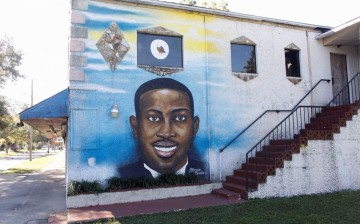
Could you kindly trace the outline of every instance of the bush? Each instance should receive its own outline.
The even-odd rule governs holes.
[[[164,185],[173,185],[186,184],[190,184],[198,182],[198,179],[196,175],[192,173],[187,175],[179,175],[172,173],[164,173],[166,174],[162,174],[158,177],[158,181]]]
[[[155,186],[159,186],[159,184],[157,180],[156,179],[152,179],[140,177],[132,178],[127,178],[125,179],[117,177],[113,177],[107,180],[108,187],[108,190],[130,189],[133,188],[143,188]]]
[[[198,178],[195,174],[183,175],[179,175],[172,173],[165,173],[154,179],[140,177],[123,179],[124,178],[114,177],[110,178],[107,182],[108,186],[107,190],[132,189],[130,188],[144,188],[157,186],[174,185],[189,184],[193,184],[198,182]]]
[[[41,149],[44,145],[46,143],[42,142],[38,142],[36,145],[36,149]]]
[[[98,193],[106,191],[111,191],[124,189],[145,188],[161,186],[177,185],[186,184],[194,184],[198,182],[198,178],[195,174],[183,175],[179,175],[172,173],[166,173],[160,175],[157,179],[150,178],[138,177],[130,178],[126,178],[112,177],[107,180],[107,186],[104,190],[97,181],[93,182],[83,181],[80,182],[76,181],[71,182],[68,188],[68,194],[69,196],[73,195],[77,195],[83,193]]]
[[[72,181],[69,186],[68,189],[68,195],[77,195],[83,193],[99,193],[103,191],[101,185],[96,181],[92,182],[86,181],[77,182],[79,181]]]

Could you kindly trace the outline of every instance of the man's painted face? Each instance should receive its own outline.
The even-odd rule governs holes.
[[[139,106],[139,113],[138,118],[131,116],[130,121],[133,131],[134,137],[138,139],[139,146],[145,163],[150,167],[160,173],[169,172],[175,172],[187,163],[187,153],[198,130],[199,120],[197,116],[193,118],[188,95],[179,91],[168,89],[160,89],[147,92],[140,97]]]

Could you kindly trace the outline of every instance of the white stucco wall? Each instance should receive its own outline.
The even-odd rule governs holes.
[[[340,134],[334,134],[334,140],[325,141],[317,140],[309,141],[307,148],[302,148],[300,154],[294,154],[292,161],[286,161],[283,169],[276,169],[276,176],[268,176],[266,183],[260,185],[257,191],[249,193],[249,198],[285,197],[289,196],[311,194],[330,192],[348,189],[356,190],[360,188],[360,132],[358,131],[360,126],[360,115],[355,115],[352,121],[348,121],[346,127],[342,127]]]
[[[128,117],[133,114],[133,94],[138,86],[149,79],[159,77],[137,67],[137,43],[136,34],[138,30],[160,26],[183,35],[184,70],[168,76],[186,84],[193,91],[195,102],[195,112],[201,119],[199,131],[195,139],[195,144],[202,160],[208,163],[211,181],[222,180],[240,166],[245,159],[245,153],[271,130],[286,114],[269,114],[262,119],[222,153],[218,151],[266,110],[283,109],[292,109],[305,94],[321,79],[331,79],[330,53],[346,54],[349,77],[359,71],[358,51],[356,47],[331,47],[323,46],[322,42],[315,39],[321,31],[305,26],[225,16],[209,13],[200,13],[174,8],[161,7],[139,3],[133,4],[126,1],[82,0],[74,0],[72,6],[70,57],[70,110],[68,140],[69,152],[67,158],[67,182],[74,180],[99,180],[103,183],[108,178],[118,174],[116,167],[135,160],[138,156]],[[116,71],[111,71],[96,47],[96,43],[113,20],[118,23],[131,47]],[[243,36],[254,42],[256,47],[257,74],[253,74],[256,78],[245,82],[231,73],[231,41]],[[301,82],[295,85],[286,78],[284,49],[292,43],[300,49]],[[332,83],[321,83],[312,94],[305,100],[303,105],[324,105],[332,99]],[[114,102],[118,103],[119,117],[113,119],[109,113]]]
[[[218,150],[226,145],[229,141],[244,129],[266,110],[281,109],[292,109],[299,101],[312,87],[307,57],[309,50],[307,44],[307,29],[268,23],[258,23],[241,20],[230,20],[223,18],[207,19],[205,25],[207,30],[216,30],[221,31],[222,37],[216,36],[208,31],[206,40],[214,42],[219,49],[223,49],[226,53],[220,54],[214,54],[208,53],[208,109],[209,113],[210,143],[209,157],[211,176],[212,180],[221,180],[240,166],[245,159],[245,153],[287,115],[286,113],[269,113],[247,131],[221,154]],[[243,36],[256,43],[257,78],[246,82],[231,74],[231,60],[223,60],[228,55],[232,55],[229,43],[233,40]],[[301,72],[301,82],[295,85],[286,78],[284,49],[291,44],[295,44],[300,50]],[[305,104],[310,105],[310,96],[305,100]],[[223,88],[222,95],[217,92],[218,88]],[[230,105],[222,102],[229,102],[224,99],[232,99]],[[320,88],[329,88],[330,85],[324,84]],[[224,129],[224,124],[232,124],[229,126]],[[314,42],[316,38],[309,40]],[[320,33],[315,32],[314,36]]]
[[[309,90],[321,79],[331,80],[331,72],[330,53],[346,55],[349,79],[357,72],[356,47],[332,47],[324,46],[322,42],[314,38],[319,35],[319,31],[298,27],[267,23],[250,22],[245,20],[230,20],[226,18],[213,18],[205,17],[205,30],[217,30],[222,36],[217,36],[207,31],[205,39],[224,51],[222,54],[214,54],[209,51],[207,60],[208,68],[207,72],[208,96],[208,113],[210,145],[209,154],[211,180],[224,180],[225,176],[230,174],[244,162],[246,152],[272,129],[286,114],[269,113],[247,131],[228,148],[222,154],[218,151],[266,110],[285,109],[292,109]],[[247,82],[231,75],[231,60],[223,60],[232,53],[229,44],[234,39],[243,36],[256,43],[257,77]],[[295,44],[300,50],[301,82],[295,85],[286,78],[284,62],[285,60],[284,49],[291,44]],[[321,82],[312,93],[303,101],[302,105],[326,105],[332,98],[332,83]],[[223,88],[222,95],[216,90]],[[224,103],[231,99],[231,105]],[[225,124],[233,125],[224,129]]]

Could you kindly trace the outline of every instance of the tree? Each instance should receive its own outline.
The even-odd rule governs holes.
[[[192,0],[180,0],[179,3],[181,4],[192,5],[196,5],[196,1]]]
[[[251,56],[247,62],[248,63],[244,66],[244,70],[245,69],[247,73],[256,73],[256,58],[255,51],[254,49],[251,53]]]
[[[29,133],[29,127],[30,126],[26,125],[23,127],[18,127],[17,124],[19,121],[19,116],[13,109],[14,105],[10,106],[3,97],[3,101],[0,100],[0,102],[5,102],[6,104],[5,108],[6,111],[6,115],[1,115],[0,118],[0,125],[2,124],[2,126],[0,126],[0,141],[1,140],[7,144],[9,144],[16,149],[17,146],[22,146],[26,144],[28,139]],[[29,106],[25,105],[20,105],[22,106],[20,107],[25,109]]]
[[[16,50],[11,41],[8,37],[4,37],[3,39],[0,39],[0,87],[1,87],[5,84],[7,80],[11,79],[13,81],[17,80],[19,78],[23,78],[24,76],[20,74],[18,70],[18,66],[20,66],[22,62],[22,58],[23,54],[20,50]]]
[[[227,1],[223,0],[211,0],[211,2],[210,2],[207,0],[203,0],[200,5],[202,7],[208,8],[225,11],[229,11],[228,6],[228,5]],[[190,0],[180,0],[179,2],[180,4],[193,5],[198,5],[197,2],[198,1]]]
[[[0,40],[0,88],[2,88],[8,80],[16,81],[19,78],[25,77],[19,73],[18,68],[21,65],[23,53],[20,51],[15,49],[11,41],[7,36]],[[8,126],[11,121],[8,119],[9,113],[8,109],[8,105],[5,98],[0,96],[0,131]]]
[[[18,116],[3,116],[1,119],[8,125],[4,128],[0,128],[0,139],[4,140],[8,146],[8,148],[10,147],[14,150],[18,149],[17,148],[17,147],[22,146],[27,143],[29,133],[28,131],[29,127],[25,128],[25,127],[21,128],[17,127],[16,124],[18,120]]]
[[[228,3],[224,0],[213,0],[209,3],[207,0],[203,0],[201,4],[202,7],[214,9],[225,11],[229,11],[228,7]]]
[[[7,103],[5,99],[5,97],[0,96],[0,130],[8,126],[6,125],[8,124],[6,120],[5,119],[9,114],[7,107]]]

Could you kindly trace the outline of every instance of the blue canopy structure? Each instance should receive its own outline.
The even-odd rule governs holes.
[[[68,115],[68,105],[69,91],[70,90],[66,89],[62,91],[29,108],[19,113],[20,121],[25,123],[31,126],[35,129],[39,131],[43,135],[49,139],[61,136],[65,138],[66,134]]]

